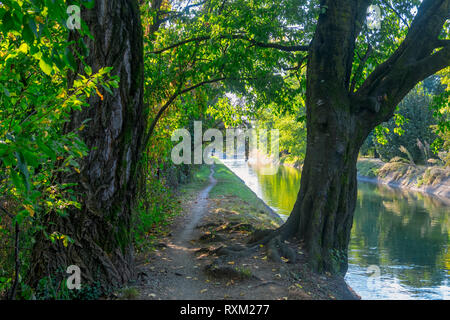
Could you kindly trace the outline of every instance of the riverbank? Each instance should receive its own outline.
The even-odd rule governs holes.
[[[450,200],[450,170],[439,167],[428,167],[412,165],[402,161],[386,163],[378,159],[364,158],[360,158],[357,163],[358,175],[359,180],[383,184],[390,186],[429,194],[437,197],[448,203]]]
[[[154,251],[139,256],[139,277],[136,287],[139,299],[228,299],[235,300],[246,299],[263,300],[290,299],[299,300],[322,299],[355,299],[359,298],[347,285],[342,277],[316,274],[308,270],[302,248],[297,242],[288,244],[297,253],[295,264],[285,258],[281,263],[271,261],[266,249],[262,246],[249,255],[236,256],[222,255],[223,249],[244,247],[252,233],[257,229],[275,229],[283,222],[238,177],[222,164],[216,164],[213,174],[208,175],[209,168],[201,166],[195,182],[182,187],[179,193],[179,198],[184,208],[182,214],[175,218],[170,228],[171,232],[158,240]]]

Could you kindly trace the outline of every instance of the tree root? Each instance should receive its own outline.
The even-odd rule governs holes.
[[[281,262],[283,261],[282,257],[283,257],[292,263],[295,263],[296,259],[296,253],[288,246],[283,242],[281,240],[280,236],[277,236],[273,238],[267,243],[267,250],[268,258],[272,260],[272,261]]]
[[[261,247],[265,247],[267,251],[267,255],[270,260],[277,262],[287,261],[282,259],[283,258],[287,259],[290,263],[295,263],[296,259],[296,255],[295,251],[283,242],[279,230],[256,230],[251,236],[247,246],[239,246],[237,245],[225,247],[220,247],[213,252],[219,256],[245,257],[251,255]]]

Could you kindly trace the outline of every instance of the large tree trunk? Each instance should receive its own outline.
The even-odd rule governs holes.
[[[136,193],[137,184],[138,156],[142,148],[143,135],[146,125],[143,104],[143,56],[142,29],[138,4],[138,0],[96,0],[94,10],[82,9],[82,17],[95,39],[84,39],[89,52],[86,62],[95,72],[104,67],[113,67],[113,73],[120,76],[120,85],[111,96],[105,92],[102,99],[96,95],[91,97],[89,101],[90,107],[73,114],[65,130],[70,131],[80,126],[84,120],[91,119],[81,134],[90,151],[88,156],[82,160],[80,175],[62,177],[64,182],[77,182],[82,210],[72,210],[67,217],[61,217],[52,213],[44,217],[45,231],[50,234],[56,231],[71,237],[75,242],[66,247],[59,241],[53,244],[43,234],[39,234],[32,255],[30,282],[34,287],[40,279],[49,277],[61,282],[68,276],[65,272],[69,265],[79,265],[82,273],[82,285],[98,283],[106,290],[122,285],[133,277],[133,252],[130,229],[131,215]],[[83,67],[81,63],[78,72],[82,73]]]
[[[368,1],[342,1],[338,2],[328,2],[327,13],[320,16],[316,32],[308,53],[306,106],[307,104],[307,147],[299,194],[289,219],[280,229],[282,238],[296,237],[304,242],[308,255],[309,264],[316,271],[327,271],[345,273],[347,269],[347,250],[357,196],[356,163],[359,149],[371,129],[362,130],[355,111],[360,107],[353,101],[349,91],[349,86],[356,38],[368,4]]]
[[[301,186],[294,208],[288,220],[281,230],[283,238],[295,237],[303,241],[308,254],[308,260],[312,268],[317,271],[328,271],[345,274],[347,270],[347,252],[357,195],[357,178],[356,165],[359,149],[367,134],[360,132],[351,116],[344,111],[342,114],[328,113],[326,125],[315,123],[308,127],[307,151],[302,173]]]
[[[345,274],[347,270],[347,252],[357,195],[357,180],[356,163],[360,147],[373,127],[361,124],[355,110],[361,109],[352,99],[346,88],[344,80],[336,81],[332,74],[333,66],[322,68],[323,59],[330,60],[331,58],[323,55],[319,52],[310,52],[310,59],[308,67],[307,94],[307,145],[305,161],[303,166],[300,190],[292,212],[287,222],[281,229],[282,238],[288,238],[294,236],[303,241],[308,253],[308,259],[312,268],[317,271],[328,271]]]
[[[355,41],[364,22],[366,10],[371,1],[367,0],[325,0],[320,2],[327,9],[320,15],[315,34],[308,52],[307,83],[307,150],[298,197],[288,221],[274,233],[284,239],[295,236],[304,242],[311,267],[317,271],[327,271],[345,273],[348,265],[347,252],[357,195],[356,162],[360,147],[372,129],[381,122],[389,120],[393,115],[396,106],[417,83],[450,64],[450,46],[448,42],[437,40],[446,20],[450,15],[450,0],[424,0],[413,22],[405,39],[393,55],[384,63],[378,66],[355,93],[350,83],[355,52]],[[432,53],[438,47],[442,48],[439,52]]]

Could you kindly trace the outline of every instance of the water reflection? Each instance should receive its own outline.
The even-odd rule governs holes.
[[[418,298],[427,299],[437,299],[450,298],[449,283],[450,257],[448,251],[450,223],[449,216],[449,207],[436,199],[419,193],[408,192],[359,181],[358,198],[349,250],[349,272],[346,278],[350,285],[365,298],[394,299]],[[366,268],[371,265],[378,265],[381,270],[380,288],[367,288],[367,282],[361,281],[360,276],[366,273]]]
[[[293,208],[300,186],[300,182],[301,172],[294,168],[281,166],[276,175],[266,175],[260,174],[258,170],[255,170],[263,199],[267,199],[268,204],[272,207],[275,208],[278,213],[288,216]]]
[[[449,207],[435,198],[418,193],[408,192],[363,182],[359,182],[357,203],[349,248],[349,269],[346,279],[350,286],[365,299],[450,299],[450,255],[448,251],[450,226]],[[236,173],[264,201],[282,215],[288,215],[293,207],[300,185],[300,171],[287,167],[281,167],[276,175],[263,175],[256,167],[251,167],[242,159],[225,160],[226,165]],[[380,268],[380,277],[371,277],[366,268],[374,265]]]

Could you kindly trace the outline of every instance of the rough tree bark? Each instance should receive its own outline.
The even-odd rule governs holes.
[[[62,177],[65,182],[78,182],[77,190],[80,195],[81,210],[72,210],[66,218],[53,214],[46,215],[44,223],[48,235],[55,231],[69,236],[76,241],[66,247],[59,241],[53,244],[42,234],[38,235],[32,254],[31,274],[28,281],[35,287],[38,281],[43,278],[63,279],[68,276],[65,271],[69,265],[79,265],[82,273],[82,284],[100,283],[104,291],[122,285],[133,277],[133,251],[130,231],[131,213],[136,193],[137,183],[138,157],[141,151],[146,122],[143,104],[143,39],[138,0],[96,0],[93,10],[82,10],[82,16],[95,40],[84,38],[89,54],[85,61],[95,72],[103,67],[113,67],[113,73],[120,76],[120,86],[111,95],[104,93],[104,98],[94,95],[89,100],[90,107],[72,114],[70,122],[64,130],[70,131],[80,126],[84,120],[91,119],[81,134],[90,151],[88,156],[81,161],[81,175]],[[78,72],[83,73],[83,67],[81,63]],[[70,37],[78,37],[74,33]]]
[[[345,274],[348,266],[347,252],[357,195],[356,163],[360,146],[373,128],[392,117],[396,106],[415,85],[427,77],[450,65],[450,47],[447,41],[437,40],[445,22],[450,16],[450,0],[424,0],[406,38],[393,55],[373,72],[356,92],[352,92],[350,83],[356,38],[364,21],[367,8],[371,1],[363,0],[334,0],[321,2],[328,9],[319,18],[315,35],[311,43],[308,54],[307,87],[307,149],[299,194],[290,217],[284,225],[262,241],[267,241],[276,236],[280,240],[296,237],[303,242],[307,252],[309,263],[314,270]]]

